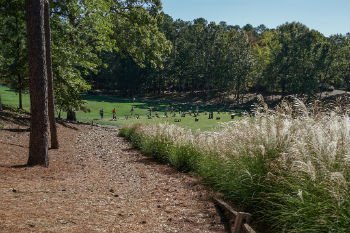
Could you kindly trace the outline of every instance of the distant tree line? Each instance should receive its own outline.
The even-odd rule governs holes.
[[[262,94],[277,93],[284,95],[291,94],[302,94],[314,95],[320,91],[332,87],[350,89],[350,35],[335,35],[327,37],[316,31],[296,22],[284,24],[272,30],[262,25],[255,27],[248,24],[242,27],[229,25],[224,22],[217,23],[209,22],[202,18],[191,21],[174,20],[168,15],[161,12],[161,2],[157,0],[89,0],[85,1],[71,0],[51,0],[50,5],[50,15],[52,35],[52,61],[55,97],[55,103],[58,112],[77,110],[83,106],[82,93],[92,89],[115,91],[125,96],[130,96],[150,94],[200,92],[203,96],[207,93],[226,93],[234,95],[239,100],[245,93],[258,92]],[[0,1],[0,82],[10,86],[19,93],[19,107],[22,108],[21,93],[28,88],[28,73],[24,0]]]
[[[215,92],[226,92],[234,95],[238,100],[244,93],[257,92],[264,94],[277,93],[284,95],[289,94],[301,94],[314,95],[320,91],[334,88],[350,89],[350,35],[335,35],[327,37],[317,31],[297,22],[286,23],[274,29],[270,29],[262,25],[255,27],[248,24],[243,27],[228,25],[224,22],[217,23],[209,22],[202,18],[192,21],[174,20],[164,13],[163,19],[158,26],[172,44],[172,51],[163,61],[163,67],[154,68],[150,63],[140,67],[127,53],[102,53],[102,60],[108,65],[95,75],[88,77],[95,89],[118,90],[124,95],[147,94],[160,94],[164,92],[202,92],[204,96],[208,91]]]

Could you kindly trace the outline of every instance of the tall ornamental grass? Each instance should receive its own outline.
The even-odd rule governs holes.
[[[203,178],[203,181],[214,189],[223,193],[225,197],[246,211],[253,213],[253,219],[269,226],[268,232],[318,233],[323,232],[350,232],[350,197],[349,192],[350,170],[350,119],[347,114],[339,114],[335,112],[310,112],[301,101],[294,99],[294,105],[283,103],[274,111],[269,110],[263,103],[257,106],[255,117],[246,117],[241,120],[226,123],[216,132],[196,132],[168,124],[152,125],[139,125],[121,130],[121,135],[127,137],[139,148],[147,154],[151,155],[163,162],[170,163],[181,170],[194,172]]]

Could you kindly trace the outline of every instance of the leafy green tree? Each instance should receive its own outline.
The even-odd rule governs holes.
[[[325,82],[331,84],[335,85],[337,87],[344,87],[348,90],[350,90],[350,34],[346,35],[334,35],[329,38],[330,49],[329,47],[330,54],[327,65],[327,72],[325,78]]]
[[[271,63],[273,62],[275,57],[277,53],[281,49],[281,45],[278,40],[278,33],[274,30],[265,30],[260,36],[259,41],[253,45],[253,52],[255,60],[255,65],[253,70],[253,74],[255,86],[255,90],[261,93],[265,94],[272,91],[276,90],[277,86],[276,87],[277,81],[275,75],[269,75],[274,72],[273,68],[275,68]]]
[[[250,43],[249,43],[247,35],[244,33],[233,30],[229,33],[227,50],[227,63],[229,64],[228,68],[229,76],[232,78],[229,83],[229,86],[233,88],[237,100],[239,100],[241,96],[241,93],[247,90],[250,81],[249,79],[251,76],[251,72],[254,64],[254,60],[252,52]]]
[[[0,64],[0,78],[4,84],[8,84],[12,88],[18,92],[19,100],[18,105],[19,109],[23,109],[22,98],[22,92],[26,89],[28,84],[27,75],[27,69],[26,65],[27,63],[26,34],[25,27],[24,0],[11,0],[13,1],[0,0],[0,53],[2,56],[2,61]]]
[[[160,13],[161,7],[160,2],[156,1],[116,1],[109,1],[109,8],[111,9],[108,14],[111,23],[110,27],[109,44],[113,45],[109,50],[105,48],[100,53],[101,62],[98,66],[100,73],[87,76],[91,80],[97,88],[105,86],[102,82],[112,84],[110,87],[120,88],[124,92],[126,86],[128,94],[132,95],[141,88],[143,82],[148,82],[142,78],[143,74],[151,70],[156,77],[164,67],[163,65],[166,61],[166,57],[171,51],[171,44],[166,38],[159,28],[163,20],[164,15]],[[139,78],[133,78],[139,75]],[[129,79],[124,77],[131,77]]]
[[[158,67],[162,68],[165,56],[171,52],[171,45],[163,33],[159,31],[159,26],[163,19],[163,15],[161,13],[161,2],[158,0],[141,0],[137,1],[131,0],[127,1],[111,1],[110,9],[112,9],[111,19],[113,34],[113,38],[115,41],[117,51],[121,51],[127,53],[133,58],[135,62],[141,66],[149,65],[154,68]]]
[[[280,90],[282,94],[293,93],[298,93],[313,94],[318,91],[319,83],[319,77],[323,75],[324,71],[324,62],[326,61],[327,53],[327,45],[324,36],[318,32],[310,29],[299,23],[287,23],[277,28],[277,36],[279,45],[275,47],[279,50],[274,51],[272,60],[265,71],[265,75],[269,77],[270,80],[275,80],[279,85]]]

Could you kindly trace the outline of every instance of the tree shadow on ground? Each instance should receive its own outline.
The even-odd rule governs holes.
[[[5,129],[0,129],[1,130],[6,131],[19,133],[24,132],[30,132],[30,128],[3,128]]]
[[[30,167],[26,164],[11,165],[6,165],[0,164],[1,169],[2,168],[14,169],[18,169],[27,168]]]
[[[159,103],[138,103],[134,104],[134,107],[140,109],[148,109],[152,108],[152,111],[156,111],[161,112],[167,111],[169,112],[172,110],[177,112],[181,111],[182,112],[196,112],[198,108],[199,113],[200,112],[227,112],[235,110],[237,111],[241,111],[240,109],[236,108],[235,109],[224,105],[208,105],[204,104],[188,103],[168,103],[163,102]]]
[[[19,115],[19,113],[8,111],[0,111],[0,120],[5,121],[7,121],[13,123],[17,125],[24,126],[29,126],[30,119],[29,115],[25,114],[21,115]]]
[[[99,94],[86,94],[88,95],[83,95],[83,99],[87,101],[105,102],[114,103],[118,102],[119,103],[132,103],[132,99],[130,98],[125,98],[114,96]]]
[[[200,112],[207,112],[211,111],[216,112],[233,111],[233,108],[227,104],[221,103],[214,104],[204,103],[197,103],[194,101],[181,101],[165,99],[159,99],[139,98],[135,99],[133,103],[133,98],[125,98],[100,94],[91,94],[83,96],[84,100],[91,101],[109,103],[128,103],[132,105],[136,108],[146,110],[152,108],[152,111],[164,112],[165,111],[171,111],[172,106],[174,111],[182,111],[186,112],[191,111],[196,111],[197,106]],[[240,109],[235,108],[236,111]]]
[[[73,129],[73,130],[78,131],[78,128],[74,127],[75,126],[70,125],[65,122],[61,120],[60,121],[56,121],[57,123],[58,124],[66,128]]]
[[[0,143],[7,145],[9,145],[23,148],[28,148],[28,146],[25,146],[17,144],[6,142],[0,141]]]

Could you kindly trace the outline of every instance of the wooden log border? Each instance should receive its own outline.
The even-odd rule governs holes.
[[[221,220],[221,221],[224,225],[225,229],[228,233],[258,233],[249,225],[251,218],[251,214],[248,213],[235,211],[232,207],[222,200],[219,199],[214,197],[213,200],[216,209],[220,216]]]

